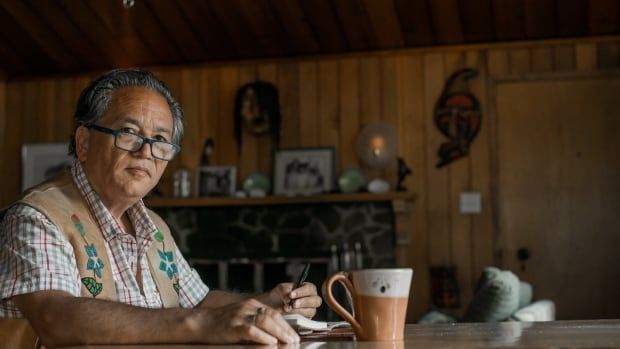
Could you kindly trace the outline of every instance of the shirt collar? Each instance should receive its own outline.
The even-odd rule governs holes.
[[[85,198],[90,211],[103,234],[105,240],[108,242],[122,233],[126,234],[122,229],[120,224],[117,219],[113,217],[98,195],[91,186],[80,162],[76,159],[71,168],[72,177],[81,194]],[[152,240],[151,236],[157,232],[157,228],[148,215],[147,210],[142,200],[140,200],[127,209],[127,215],[134,227],[136,234],[136,241],[145,247]],[[142,240],[144,244],[140,243]]]

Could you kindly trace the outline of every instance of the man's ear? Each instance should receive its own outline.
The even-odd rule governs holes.
[[[77,129],[75,134],[76,152],[77,157],[80,162],[85,162],[87,159],[89,141],[90,133],[86,127],[80,126]]]

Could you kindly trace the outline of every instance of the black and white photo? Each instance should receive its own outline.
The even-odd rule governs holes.
[[[199,196],[233,196],[236,188],[236,168],[231,166],[204,166],[198,168],[198,192]]]
[[[320,194],[331,191],[333,187],[334,169],[334,149],[329,147],[321,148],[301,148],[283,149],[277,150],[274,154],[274,194],[287,196]]]
[[[22,145],[22,191],[42,182],[46,179],[70,167],[74,158],[68,154],[68,143],[32,143]]]

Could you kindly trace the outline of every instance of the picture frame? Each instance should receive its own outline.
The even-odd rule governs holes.
[[[273,166],[274,180],[274,195],[290,196],[303,195],[311,195],[330,192],[334,189],[335,157],[335,151],[333,147],[316,147],[314,148],[293,148],[279,149],[274,152]]]
[[[234,196],[236,188],[236,168],[232,166],[203,166],[198,168],[197,180],[198,196]]]
[[[42,182],[65,169],[69,168],[73,162],[74,157],[68,154],[68,143],[30,143],[22,145],[21,151],[22,165],[21,189],[23,191]]]

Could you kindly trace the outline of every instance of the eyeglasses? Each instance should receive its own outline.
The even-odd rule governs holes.
[[[115,146],[119,149],[130,152],[136,152],[143,148],[145,143],[151,145],[151,153],[154,158],[161,160],[168,161],[172,160],[181,149],[179,145],[175,144],[148,138],[132,133],[121,130],[116,130],[93,124],[85,125],[86,128],[113,135],[115,138]]]

